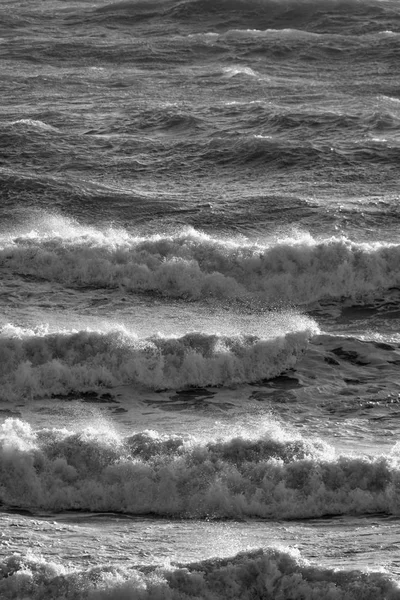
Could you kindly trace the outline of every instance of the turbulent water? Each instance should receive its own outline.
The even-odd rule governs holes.
[[[400,4],[391,0],[1,0],[0,15],[0,599],[28,600],[256,600],[400,600],[400,68]]]

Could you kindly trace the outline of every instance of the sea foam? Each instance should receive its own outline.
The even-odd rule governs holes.
[[[56,597],[68,600],[180,600],[186,599],[201,600],[302,600],[359,600],[399,600],[400,594],[399,585],[384,573],[364,573],[357,570],[351,571],[333,570],[311,565],[292,551],[270,548],[241,552],[231,557],[210,559],[195,563],[148,567],[127,568],[102,565],[79,570],[59,562],[47,560],[32,553],[26,556],[13,555],[0,561],[0,591],[4,600],[29,597],[33,600],[52,600]]]
[[[356,243],[344,238],[318,240],[305,236],[295,239],[273,240],[267,243],[258,243],[219,239],[190,229],[175,234],[138,237],[119,230],[99,231],[70,226],[65,232],[47,230],[5,238],[0,241],[0,269],[17,274],[34,276],[76,287],[122,288],[131,293],[156,293],[163,296],[193,300],[216,298],[223,300],[257,301],[267,305],[304,305],[324,299],[370,298],[400,284],[400,245],[384,243]]]
[[[309,339],[316,329],[312,321],[306,321],[298,330],[262,337],[244,334],[226,335],[192,332],[179,337],[156,335],[141,339],[128,331],[118,330],[105,332],[84,330],[48,333],[45,329],[34,331],[6,325],[0,332],[0,397],[4,400],[64,395],[74,391],[97,390],[124,384],[134,384],[154,389],[174,389],[192,386],[225,386],[271,378],[294,366],[298,357],[306,349]]]
[[[281,439],[270,434],[255,438],[239,437],[209,442],[181,435],[163,435],[156,432],[140,432],[124,437],[112,431],[107,432],[89,428],[77,431],[60,430],[52,428],[35,430],[26,422],[16,419],[7,419],[0,429],[0,502],[6,506],[57,511],[68,510],[82,510],[136,514],[153,514],[182,518],[236,518],[251,517],[281,519],[308,518],[344,514],[358,515],[372,513],[400,514],[400,472],[397,449],[388,455],[374,458],[339,455],[326,443],[294,436]]]

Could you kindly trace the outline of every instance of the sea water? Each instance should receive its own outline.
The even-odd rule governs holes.
[[[161,0],[1,0],[0,15],[0,600],[316,599],[377,600],[400,598],[400,224],[399,183],[400,139],[400,5],[394,0]]]

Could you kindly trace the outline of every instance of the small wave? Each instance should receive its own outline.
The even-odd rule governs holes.
[[[301,24],[292,23],[293,27],[258,29],[231,28],[227,29],[216,28],[217,31],[192,33],[183,38],[175,38],[177,48],[188,42],[195,52],[210,54],[210,48],[213,48],[220,61],[223,56],[226,61],[231,61],[233,56],[238,60],[248,63],[251,58],[261,55],[273,61],[285,58],[300,62],[312,60],[325,66],[327,58],[330,62],[345,54],[349,61],[355,60],[357,64],[370,62],[374,60],[393,60],[396,56],[396,35],[382,32],[370,31],[364,32],[360,31],[358,35],[349,35],[344,33],[345,25],[339,31],[329,32],[324,27],[316,31],[301,29]],[[276,79],[279,86],[284,82],[283,76],[289,72],[286,70]],[[259,75],[259,79],[271,81],[271,75],[273,71],[269,70],[268,77]],[[292,75],[296,75],[295,66]]]
[[[0,472],[2,484],[0,499],[3,504],[23,508],[59,511],[74,509],[137,514],[154,514],[194,518],[208,517],[225,518],[259,517],[266,518],[309,518],[327,515],[376,513],[399,514],[398,484],[400,477],[397,449],[389,455],[376,458],[348,456],[335,456],[333,449],[321,442],[296,438],[281,440],[270,438],[249,439],[238,438],[217,442],[203,442],[177,435],[160,435],[155,432],[140,432],[124,438],[111,431],[98,431],[92,428],[76,432],[54,429],[33,430],[29,423],[16,419],[7,419],[0,429]]]
[[[349,113],[338,111],[328,111],[312,112],[308,111],[296,112],[274,112],[266,111],[264,107],[260,107],[257,111],[247,111],[249,115],[246,115],[249,125],[266,126],[274,131],[280,132],[293,131],[293,129],[304,129],[306,131],[313,128],[317,128],[322,129],[326,132],[330,131],[335,132],[352,129],[355,137],[365,136],[365,131],[372,132],[398,130],[400,125],[400,120],[398,116],[386,110],[361,113],[356,115]],[[353,143],[353,149],[357,151],[357,145]]]
[[[117,139],[120,135],[126,140],[129,135],[146,132],[156,133],[167,133],[176,134],[197,131],[207,130],[208,123],[204,122],[202,116],[182,107],[175,103],[160,103],[159,105],[144,109],[141,105],[137,110],[132,109],[129,118],[119,120],[113,123],[112,126],[99,123],[98,127],[94,127],[85,131],[85,136],[100,136],[109,139]]]
[[[337,142],[317,140],[310,142],[305,142],[299,139],[257,139],[252,135],[241,137],[233,141],[223,137],[215,138],[205,146],[203,151],[196,148],[195,152],[200,154],[201,161],[209,162],[222,168],[247,169],[250,165],[252,169],[259,168],[264,175],[265,168],[280,169],[316,169],[325,167],[329,164],[334,168],[346,168],[369,164],[374,168],[380,165],[397,165],[400,159],[400,151],[398,147],[383,148],[379,145],[365,139]],[[307,128],[314,125],[322,128],[324,119],[306,116],[303,122],[298,117],[284,116],[271,116],[267,125],[277,126],[281,129],[287,129],[292,120],[294,126]],[[344,127],[346,122],[352,122],[347,118],[336,118],[338,125]],[[327,125],[334,129],[334,119],[326,119]]]
[[[115,2],[111,2],[102,6],[94,7],[94,14],[107,20],[107,22],[114,21],[118,21],[122,19],[127,23],[131,22],[133,24],[139,20],[150,19],[164,14],[167,8],[173,6],[173,2],[168,0],[122,0]]]
[[[28,119],[21,119],[19,120],[13,121],[8,124],[11,126],[19,126],[32,129],[37,130],[52,132],[58,132],[58,129],[44,122],[38,120]]]
[[[34,276],[76,287],[95,286],[109,288],[123,288],[133,293],[155,292],[165,296],[195,300],[213,298],[261,302],[271,305],[304,305],[325,299],[332,299],[373,297],[383,291],[400,285],[400,246],[395,244],[375,243],[356,243],[344,238],[333,238],[320,241],[307,237],[277,241],[266,244],[217,239],[190,229],[170,236],[160,235],[138,238],[122,230],[99,231],[67,223],[64,229],[59,225],[44,224],[41,229],[16,237],[3,238],[0,243],[0,268],[10,270],[15,274]]]
[[[6,599],[15,597],[15,589],[24,597],[47,599],[58,597],[67,600],[81,600],[88,598],[95,600],[156,600],[163,598],[170,600],[180,600],[184,598],[209,598],[215,600],[262,600],[279,598],[283,600],[311,600],[315,598],[334,598],[338,600],[354,600],[359,597],[365,600],[398,600],[400,596],[399,586],[388,574],[376,572],[364,573],[358,570],[342,571],[313,566],[301,559],[299,552],[268,548],[243,552],[231,557],[214,558],[194,563],[163,566],[128,568],[100,565],[84,569],[77,569],[55,560],[50,561],[31,553],[25,556],[15,555],[3,558],[0,564],[0,590]]]
[[[383,95],[379,97],[384,101],[390,101],[388,102],[393,103],[397,104],[400,103],[400,98]]]
[[[398,336],[394,334],[390,343],[387,339],[383,340],[378,333],[369,332],[358,337],[345,337],[340,335],[324,334],[317,335],[313,340],[315,344],[323,346],[326,353],[327,351],[331,358],[335,357],[340,360],[354,365],[372,368],[376,367],[381,371],[383,365],[392,365],[396,366],[399,362],[399,348],[397,340]],[[347,314],[356,318],[358,309],[361,315],[365,307],[359,307],[355,306],[347,307],[343,306],[342,313],[342,318],[346,318]],[[367,310],[373,313],[374,307],[368,307]],[[378,312],[377,308],[374,309]]]
[[[202,129],[202,123],[201,119],[187,112],[182,111],[179,107],[166,105],[144,111],[140,111],[140,115],[128,124],[124,123],[117,128],[124,133],[130,133],[132,130],[137,131],[146,131],[172,133],[174,134],[181,133],[188,133]]]
[[[299,355],[305,350],[309,338],[312,334],[312,327],[280,335],[271,334],[271,338],[263,339],[254,335],[225,336],[216,334],[188,333],[180,337],[164,337],[160,335],[142,339],[123,331],[100,332],[94,331],[61,332],[51,333],[25,330],[9,326],[0,331],[0,375],[1,387],[0,396],[4,399],[47,397],[53,395],[65,395],[72,391],[84,391],[126,384],[134,384],[154,389],[174,389],[192,386],[216,386],[255,381],[276,376],[294,365]]]
[[[267,29],[263,30],[257,29],[233,29],[220,34],[219,37],[226,40],[237,39],[246,39],[251,38],[255,39],[264,38],[268,39],[273,38],[288,38],[299,39],[299,38],[307,40],[316,38],[316,39],[320,38],[320,34],[291,28],[284,29]]]
[[[246,75],[252,77],[258,77],[258,75],[254,70],[249,67],[239,66],[232,66],[230,67],[224,67],[223,71],[226,77],[234,77],[240,75]]]

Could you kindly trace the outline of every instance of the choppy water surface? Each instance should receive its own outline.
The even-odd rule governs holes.
[[[24,1],[3,0],[0,9],[0,273],[0,597],[6,599],[284,599],[400,599],[399,576],[400,253],[399,222],[400,97],[399,90],[400,9],[396,1],[230,0]]]

